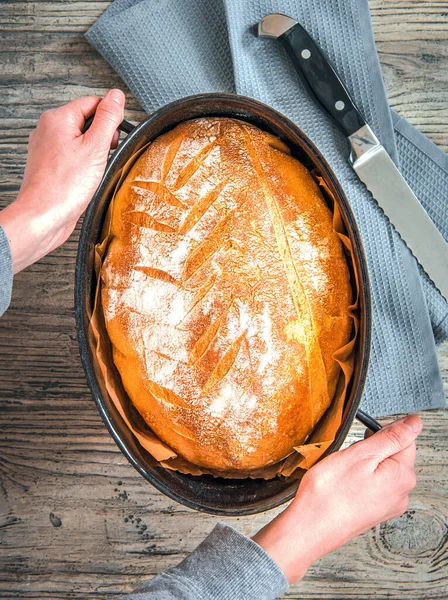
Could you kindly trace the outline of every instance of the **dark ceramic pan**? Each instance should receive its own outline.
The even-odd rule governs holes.
[[[190,476],[151,465],[147,452],[141,447],[123,421],[111,401],[105,388],[103,379],[89,344],[88,330],[96,283],[93,266],[93,249],[99,239],[105,216],[120,169],[139,148],[185,120],[207,116],[222,116],[242,119],[278,136],[288,145],[294,155],[310,169],[315,169],[321,175],[336,199],[354,250],[355,268],[358,275],[360,294],[360,329],[357,341],[357,358],[353,376],[349,386],[342,423],[335,440],[325,454],[330,454],[340,448],[357,413],[367,373],[371,334],[371,308],[367,267],[359,232],[347,199],[333,172],[319,150],[294,123],[270,107],[250,98],[228,94],[218,93],[197,95],[178,100],[160,109],[135,128],[124,122],[124,129],[131,132],[113,154],[108,164],[102,181],[85,215],[79,245],[76,268],[75,299],[77,326],[81,357],[89,386],[102,418],[121,451],[144,478],[169,497],[187,506],[209,513],[225,515],[239,515],[257,513],[277,506],[291,499],[297,490],[300,479],[290,480],[277,478],[267,481],[259,479],[232,480],[205,476]]]

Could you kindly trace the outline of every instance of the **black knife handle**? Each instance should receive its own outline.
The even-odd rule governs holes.
[[[325,109],[344,133],[349,136],[366,124],[364,119],[359,112],[345,87],[327,58],[314,40],[300,24],[297,24],[279,37],[283,41],[301,80],[309,94],[319,107]]]

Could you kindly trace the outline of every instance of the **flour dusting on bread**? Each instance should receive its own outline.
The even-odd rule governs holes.
[[[226,118],[203,118],[185,122],[155,140],[137,160],[116,195],[111,222],[112,237],[102,269],[102,303],[115,363],[130,399],[156,434],[179,454],[198,466],[218,471],[252,470],[281,460],[303,443],[332,400],[340,368],[331,355],[350,340],[352,322],[347,311],[352,299],[349,273],[340,239],[333,230],[331,214],[314,179],[279,139],[243,121]]]

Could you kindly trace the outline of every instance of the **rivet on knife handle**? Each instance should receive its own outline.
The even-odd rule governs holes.
[[[320,108],[324,107],[347,137],[351,135],[365,125],[365,121],[357,109],[348,92],[327,58],[305,29],[296,21],[284,15],[272,14],[266,16],[259,25],[258,36],[281,38],[302,82],[309,94],[316,102]],[[285,26],[290,28],[284,30]]]

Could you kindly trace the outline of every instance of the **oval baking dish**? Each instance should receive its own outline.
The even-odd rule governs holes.
[[[112,156],[108,164],[102,181],[86,213],[81,233],[77,258],[75,288],[75,306],[81,358],[92,394],[102,417],[112,436],[123,453],[140,474],[158,489],[173,499],[192,508],[215,514],[238,515],[260,512],[282,504],[293,497],[300,482],[300,477],[265,479],[221,479],[207,475],[190,476],[155,465],[147,451],[142,448],[119,414],[108,395],[101,372],[89,342],[89,318],[92,313],[96,285],[93,260],[95,244],[99,241],[107,209],[122,167],[144,145],[186,120],[208,116],[230,117],[244,120],[281,138],[299,161],[322,177],[337,203],[353,248],[354,262],[359,288],[359,332],[356,343],[356,358],[354,372],[348,387],[342,422],[335,439],[324,456],[340,448],[355,417],[361,398],[367,372],[370,346],[371,310],[367,268],[359,232],[347,199],[334,174],[316,147],[298,127],[284,116],[268,106],[250,98],[229,94],[219,93],[197,95],[178,100],[160,109],[131,131]]]

